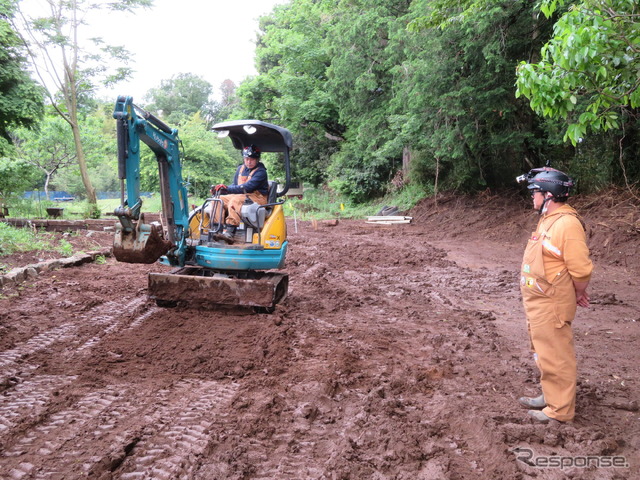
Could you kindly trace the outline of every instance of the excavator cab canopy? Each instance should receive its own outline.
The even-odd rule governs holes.
[[[280,197],[286,194],[290,186],[291,181],[290,174],[290,159],[289,154],[292,147],[292,136],[288,129],[282,127],[257,120],[238,120],[218,123],[211,128],[218,133],[219,137],[224,137],[228,136],[232,141],[233,146],[239,150],[250,145],[255,145],[263,152],[270,152],[283,153],[286,180],[283,189],[278,191],[278,196]]]

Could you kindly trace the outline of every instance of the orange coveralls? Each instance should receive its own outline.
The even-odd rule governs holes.
[[[537,354],[537,364],[541,374],[540,382],[547,406],[542,410],[546,415],[560,421],[570,421],[574,418],[577,375],[576,361],[571,324],[575,316],[577,306],[573,279],[580,282],[589,280],[593,269],[588,250],[584,228],[576,211],[568,205],[562,205],[553,212],[541,218],[535,232],[530,236],[523,260],[521,274],[521,289],[532,350]]]
[[[227,225],[239,226],[241,222],[240,212],[246,198],[248,197],[253,201],[261,205],[265,205],[268,199],[265,195],[258,191],[245,194],[226,194],[219,196],[223,203],[224,209],[227,213],[227,218],[223,221]],[[254,169],[248,176],[240,175],[238,177],[238,185],[242,185],[249,181],[256,170]],[[217,219],[217,212],[214,211],[218,205],[212,203],[211,206],[207,208],[207,212],[211,218]]]

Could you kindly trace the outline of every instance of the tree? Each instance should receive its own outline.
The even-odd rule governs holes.
[[[67,124],[58,116],[47,116],[36,130],[20,129],[14,132],[14,142],[19,158],[25,162],[38,168],[45,174],[44,190],[47,199],[49,199],[49,186],[54,175],[60,170],[76,162],[76,151],[74,147],[73,138]]]
[[[518,68],[517,85],[519,95],[523,95],[530,99],[531,107],[540,115],[568,120],[565,137],[575,145],[584,137],[590,128],[595,131],[617,129],[626,110],[640,108],[640,13],[637,2],[629,0],[585,0],[574,5],[558,19],[555,25],[553,38],[542,48],[540,61],[534,63],[522,62]],[[541,4],[541,12],[549,19],[565,0],[544,0]]]
[[[72,134],[65,121],[49,107],[49,112],[35,129],[20,128],[12,132],[16,152],[15,156],[23,162],[36,167],[43,172],[45,181],[44,188],[48,198],[50,189],[64,190],[80,196],[85,191],[77,168],[72,168],[76,161],[76,152]],[[97,110],[81,118],[80,127],[83,145],[87,160],[87,166],[91,177],[100,191],[112,191],[118,189],[117,172],[117,146],[111,112]]]
[[[201,118],[200,114],[196,113],[180,127],[180,138],[184,145],[183,178],[190,183],[190,191],[199,196],[208,196],[211,184],[226,183],[232,179],[240,156],[227,139],[221,141],[214,132],[209,129],[206,121]]]
[[[9,129],[21,126],[28,127],[33,125],[41,118],[43,111],[43,102],[42,91],[26,72],[26,60],[22,52],[20,39],[10,24],[10,19],[14,16],[15,9],[14,0],[0,0],[0,154],[7,153],[7,141],[9,141]]]
[[[286,126],[295,135],[292,170],[294,176],[317,186],[326,180],[331,157],[337,150],[345,132],[345,126],[340,124],[338,110],[327,89],[327,70],[331,63],[328,47],[328,29],[334,18],[335,2],[320,0],[299,0],[278,7],[271,14],[260,19],[260,33],[256,50],[256,65],[260,75],[244,82],[238,88],[237,94],[239,102],[235,116],[258,118]]]
[[[389,121],[391,101],[393,97],[393,69],[395,61],[390,54],[390,39],[395,31],[406,29],[405,19],[410,3],[403,0],[356,0],[343,0],[340,4],[338,13],[340,21],[332,25],[328,33],[330,41],[331,66],[327,70],[327,89],[333,102],[337,106],[340,122],[347,126],[344,136],[346,142],[341,145],[341,152],[334,154],[331,171],[335,178],[333,185],[340,191],[349,195],[353,200],[362,201],[386,193],[389,183],[402,161],[403,146],[395,144]]]
[[[146,110],[155,111],[169,123],[178,124],[186,117],[190,117],[197,112],[208,114],[212,109],[210,98],[213,88],[209,82],[198,76],[190,73],[180,73],[167,80],[162,80],[159,87],[150,89],[144,99],[149,102],[146,106]]]
[[[229,119],[233,113],[234,109],[238,106],[238,99],[236,95],[236,85],[231,79],[225,79],[221,84],[219,89],[221,96],[221,100],[218,102],[213,100],[210,112],[203,112],[203,115],[211,125],[224,121]]]
[[[638,115],[638,15],[637,2],[621,0],[583,0],[569,6],[565,0],[547,0],[532,4],[535,21],[530,35],[542,43],[522,59],[517,70],[516,97],[529,98],[531,106],[539,116],[531,116],[528,128],[522,129],[548,146],[538,154],[554,161],[554,166],[567,169],[581,178],[579,186],[592,190],[602,188],[621,178],[627,183],[640,178],[640,164],[638,152],[640,147],[640,119]],[[488,0],[420,0],[429,6],[423,10],[429,13],[418,17],[410,26],[416,29],[436,26],[446,31],[455,28],[466,19],[475,17],[495,6]],[[545,162],[531,162],[536,156],[526,155],[527,165],[541,165]],[[569,139],[577,149],[559,145]],[[557,21],[552,32],[547,32],[547,24]]]
[[[201,197],[208,196],[211,184],[226,183],[232,178],[237,164],[240,157],[227,138],[221,141],[214,132],[209,129],[208,124],[199,113],[194,113],[191,117],[183,118],[179,131],[183,154],[182,163],[182,177],[188,184],[189,192]],[[141,188],[148,190],[158,190],[159,184],[158,165],[155,156],[151,150],[143,146],[141,152]]]
[[[0,207],[5,206],[8,199],[18,194],[22,194],[26,190],[33,185],[36,180],[34,177],[34,170],[32,166],[22,160],[18,159],[0,156]]]
[[[409,147],[416,162],[411,171],[418,180],[440,183],[444,187],[469,191],[513,185],[513,178],[523,171],[543,163],[558,142],[543,130],[542,123],[531,111],[525,101],[515,99],[514,68],[518,61],[538,49],[550,32],[550,22],[540,23],[532,15],[532,1],[523,1],[489,5],[470,18],[463,15],[457,21],[446,23],[446,28],[413,28],[415,19],[420,18],[431,5],[430,1],[414,2],[411,14],[407,17],[410,33],[398,31],[390,41],[394,57],[394,113],[391,118],[396,140]]]
[[[295,168],[316,181],[324,181],[357,201],[365,201],[414,180],[430,190],[437,183],[441,188],[471,191],[514,187],[514,177],[553,158],[555,168],[571,167],[583,174],[600,176],[596,182],[582,181],[581,185],[601,185],[604,178],[615,178],[619,171],[612,162],[616,153],[613,147],[624,142],[609,135],[576,149],[562,141],[563,118],[537,116],[525,98],[515,96],[516,66],[524,60],[533,61],[553,34],[553,21],[537,14],[536,0],[497,2],[483,0],[292,0],[261,20],[261,33],[256,53],[259,75],[242,83],[237,90],[241,105],[234,115],[241,113],[283,124],[294,132]],[[633,121],[631,108],[625,114],[624,146],[619,149],[632,157],[640,141],[640,123]],[[626,29],[629,52],[640,29]],[[626,92],[632,92],[638,79],[630,68]],[[627,168],[630,177],[640,175],[640,161],[636,172]],[[588,169],[599,161],[607,164]]]
[[[99,39],[93,39],[97,50],[87,51],[81,47],[79,36],[81,28],[85,25],[84,18],[88,13],[103,10],[115,10],[132,12],[139,7],[149,7],[153,0],[126,0],[122,1],[96,0],[45,0],[50,12],[47,16],[33,18],[20,11],[17,29],[22,32],[22,38],[40,81],[47,89],[47,95],[56,112],[68,123],[73,136],[79,170],[89,203],[96,206],[97,198],[89,174],[81,137],[80,124],[80,110],[83,98],[91,94],[95,81],[102,81],[108,85],[126,77],[131,71],[126,67],[118,67],[115,72],[105,70],[114,61],[119,64],[129,59],[128,52],[121,47],[106,45]],[[105,60],[104,56],[108,56],[113,61]]]

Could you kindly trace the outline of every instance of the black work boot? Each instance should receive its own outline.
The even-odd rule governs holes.
[[[539,397],[520,397],[518,400],[519,403],[524,406],[533,409],[540,409],[545,408],[546,404],[543,393]]]
[[[235,240],[234,236],[235,236],[236,229],[237,227],[233,225],[225,225],[224,228],[223,232],[221,234],[217,235],[218,239],[222,240],[230,244],[233,244]]]

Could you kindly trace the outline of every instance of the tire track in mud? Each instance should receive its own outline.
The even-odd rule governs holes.
[[[219,434],[227,429],[225,424],[226,412],[237,391],[237,386],[228,382],[185,380],[176,385],[173,389],[162,392],[170,397],[168,405],[155,411],[148,419],[147,426],[148,432],[143,433],[139,442],[137,442],[130,455],[118,470],[116,475],[121,479],[139,479],[168,480],[192,475],[200,460],[200,457],[209,445],[212,433]]]
[[[10,390],[0,397],[0,445],[4,444],[11,435],[15,426],[19,422],[25,423],[34,422],[39,416],[45,412],[51,399],[57,391],[74,381],[78,377],[72,376],[49,376],[37,377],[16,385],[14,389]],[[4,450],[3,455],[8,454]]]
[[[72,441],[79,436],[85,436],[92,428],[90,423],[108,409],[118,397],[117,391],[102,390],[89,393],[69,407],[50,414],[45,420],[37,424],[25,433],[12,439],[12,445],[2,452],[2,456],[16,459],[33,457],[33,462],[22,462],[8,470],[12,478],[21,478],[26,475],[33,473],[39,478],[50,478],[60,471],[66,471],[70,463],[77,462],[82,453],[82,445],[87,445],[90,441],[86,437],[81,439],[79,447],[71,445]],[[46,470],[42,471],[43,467],[35,464],[41,462],[46,464]],[[10,463],[5,461],[6,466],[10,467]]]
[[[95,306],[83,314],[76,316],[70,313],[69,317],[74,318],[75,322],[66,322],[36,335],[8,350],[0,352],[0,384],[6,387],[19,382],[29,376],[31,372],[37,369],[39,365],[29,363],[28,358],[34,354],[45,350],[56,344],[71,342],[66,355],[73,356],[79,353],[87,353],[105,336],[122,328],[128,319],[128,315],[121,312],[133,312],[145,303],[146,299],[138,297],[123,306],[121,303],[111,301]],[[79,337],[81,327],[96,326],[102,329],[99,333],[84,341]],[[146,317],[136,319],[138,323],[133,322],[128,328],[136,328]]]
[[[4,444],[15,435],[17,427],[37,422],[40,416],[45,415],[61,390],[70,385],[76,380],[77,376],[33,375],[40,365],[30,361],[30,357],[58,345],[68,343],[65,355],[73,357],[88,353],[104,336],[122,327],[128,318],[120,313],[119,303],[107,302],[94,307],[82,315],[78,315],[74,323],[67,322],[36,335],[10,349],[0,353],[0,383],[4,391],[0,399],[0,445]],[[81,328],[87,325],[99,326],[103,329],[99,334],[87,340],[78,347],[74,347],[83,340],[79,336]],[[125,312],[132,311],[144,303],[143,298],[135,298],[124,306]],[[2,456],[12,456],[11,451],[4,450]],[[21,440],[30,443],[29,437]]]
[[[37,369],[38,365],[21,362],[21,360],[35,353],[46,349],[56,343],[63,342],[74,338],[77,328],[74,324],[66,323],[65,324],[55,327],[37,335],[11,349],[0,352],[0,384],[6,387],[20,382],[20,378],[28,376],[30,371]]]
[[[73,433],[60,434],[59,428],[67,423],[81,425],[86,424],[88,420],[104,411],[117,396],[118,392],[95,392],[80,400],[69,409],[56,412],[56,402],[65,388],[73,384],[79,377],[67,375],[35,375],[41,365],[31,360],[33,356],[55,348],[63,350],[63,356],[72,361],[78,361],[78,357],[86,357],[103,338],[115,331],[133,329],[140,325],[155,311],[155,307],[132,320],[130,312],[134,312],[146,302],[145,298],[137,297],[124,304],[112,301],[104,302],[78,315],[69,312],[64,318],[74,320],[49,329],[19,343],[11,349],[0,352],[0,384],[4,390],[0,400],[0,444],[2,448],[0,458],[22,457],[30,452],[36,456],[46,456],[59,449],[62,444],[73,437]],[[0,471],[0,478],[21,478],[35,467],[31,462],[20,462],[21,466],[14,467],[9,477],[5,477],[6,470]],[[88,339],[84,331],[95,332],[95,328],[100,330]],[[49,440],[39,441],[41,437]]]
[[[266,391],[260,388],[255,392],[248,384],[241,389],[232,406],[241,412],[241,420],[235,411],[231,423],[222,431],[215,434],[208,454],[202,461],[193,479],[208,480],[215,478],[251,478],[257,480],[304,478],[322,478],[326,470],[325,464],[335,440],[336,403],[330,396],[331,379],[306,378],[302,375],[295,384],[280,385],[277,389]],[[326,371],[326,364],[324,360],[307,356],[296,361],[294,367],[300,371],[320,372]]]
[[[75,349],[75,352],[84,352],[89,350],[94,346],[99,343],[102,338],[110,334],[123,328],[123,324],[126,323],[128,312],[133,312],[147,302],[144,297],[139,297],[132,300],[124,306],[119,303],[112,301],[106,302],[80,318],[83,325],[90,325],[103,327],[101,331],[87,340],[81,345]],[[136,326],[141,324],[145,317],[135,319]],[[158,309],[153,308],[148,314],[150,314]],[[128,328],[135,328],[132,323]]]
[[[0,378],[5,375],[4,394],[0,399],[0,440],[3,444],[0,450],[0,478],[74,478],[103,473],[112,478],[181,478],[197,468],[198,460],[209,446],[213,430],[215,435],[228,429],[225,418],[237,387],[228,380],[214,381],[187,379],[159,390],[131,386],[125,383],[90,391],[86,385],[76,382],[78,377],[47,375],[36,376],[34,372],[57,356],[55,369],[90,359],[95,350],[108,347],[115,334],[120,338],[144,325],[158,313],[166,310],[144,305],[147,298],[135,297],[120,302],[106,301],[77,314],[67,310],[61,320],[74,319],[30,338],[25,339],[0,355]],[[165,380],[173,383],[175,377],[169,376]]]
[[[47,419],[13,440],[11,445],[0,454],[4,470],[0,478],[58,478],[66,472],[75,471],[76,477],[99,476],[106,472],[113,472],[114,478],[131,479],[166,479],[183,478],[191,473],[197,465],[197,460],[209,445],[211,430],[221,431],[225,429],[225,411],[236,393],[237,386],[228,382],[203,381],[189,378],[156,392],[138,391],[132,385],[113,385],[105,389],[89,392],[72,405],[49,415]],[[154,403],[148,404],[148,397],[154,398]]]

